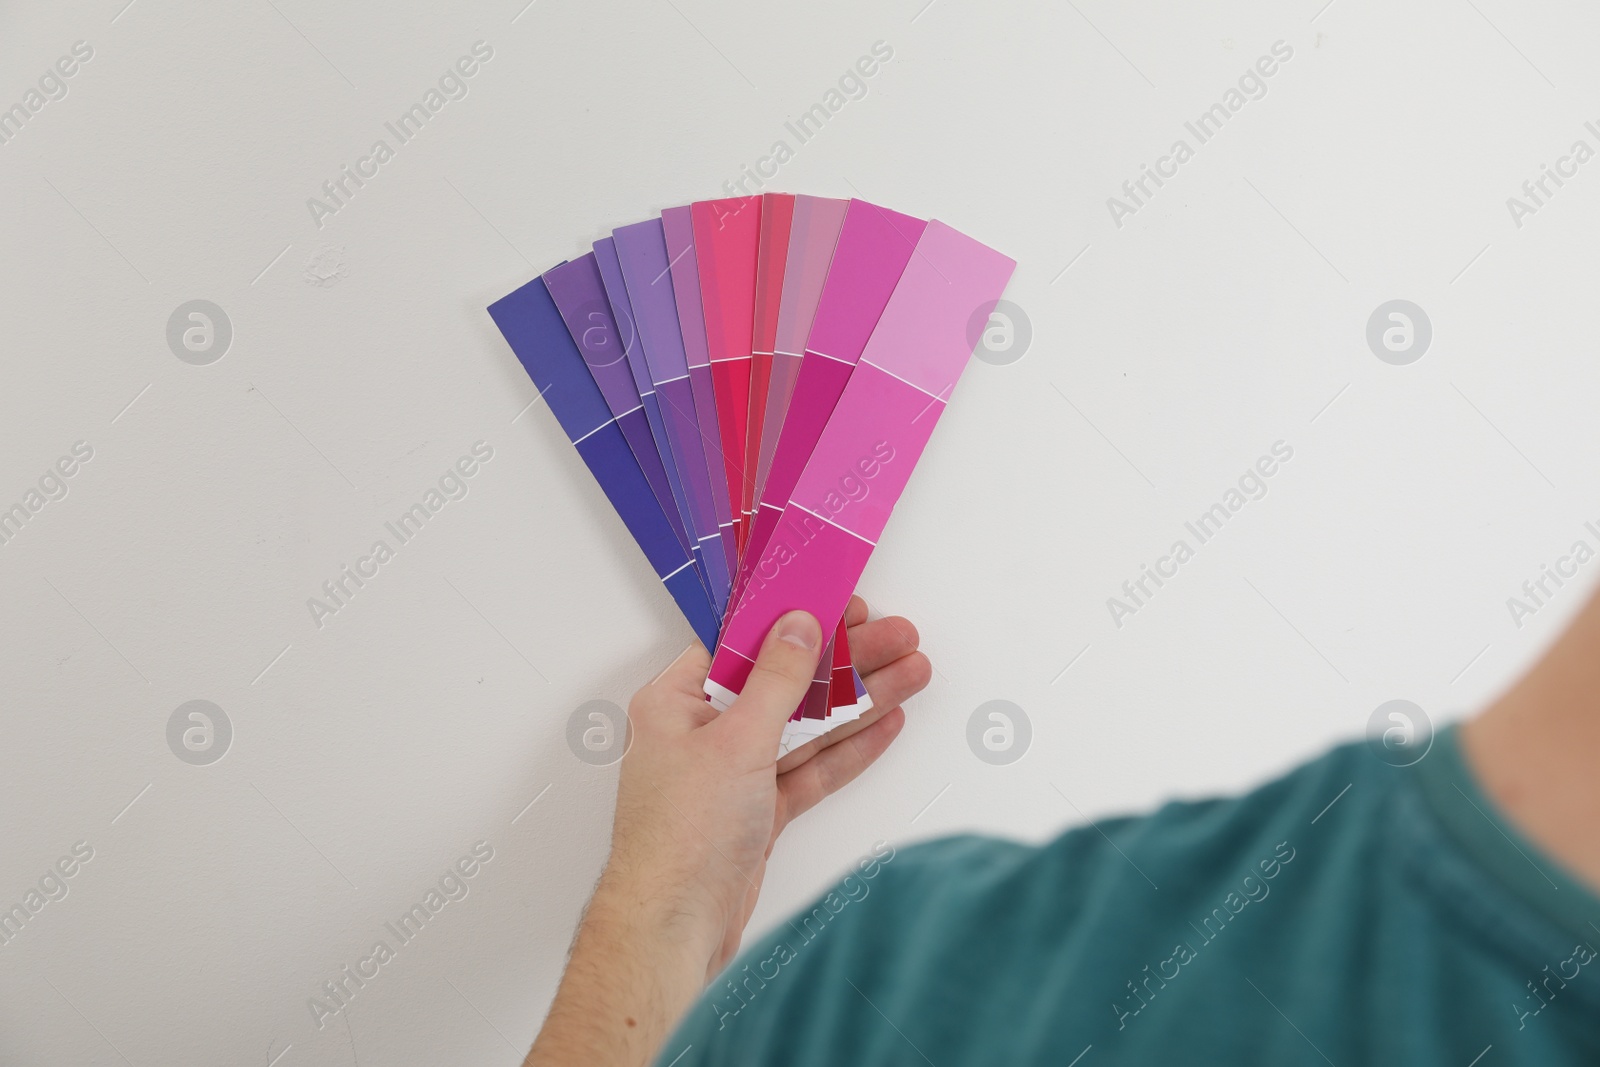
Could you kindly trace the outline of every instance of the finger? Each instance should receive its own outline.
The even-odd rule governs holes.
[[[868,615],[868,606],[865,600],[858,595],[853,594],[847,606],[844,618],[845,623],[847,627],[854,627],[867,621]]]
[[[932,664],[926,655],[920,652],[914,652],[870,673],[863,678],[863,682],[875,706],[895,707],[926,688],[932,677]]]
[[[852,626],[847,632],[852,661],[860,674],[865,675],[915,651],[919,647],[920,635],[910,621],[900,617],[889,617]]]
[[[740,735],[735,747],[748,744],[759,748],[761,757],[769,762],[773,761],[782,726],[802,700],[812,682],[822,649],[822,634],[817,620],[804,611],[792,611],[780,618],[766,637],[741,693],[715,725],[724,732]]]
[[[873,701],[873,707],[856,720],[833,729],[784,755],[778,765],[780,773],[793,769],[830,747],[863,730],[925,688],[931,677],[931,664],[923,653],[915,653],[866,676],[863,680]]]
[[[709,671],[711,659],[704,646],[697,641],[688,648],[652,681],[651,685],[675,692],[680,692],[704,698],[703,686]]]
[[[822,752],[796,769],[780,776],[778,782],[786,822],[792,820],[857,777],[880,756],[899,733],[905,722],[904,710],[895,707],[867,728]]]

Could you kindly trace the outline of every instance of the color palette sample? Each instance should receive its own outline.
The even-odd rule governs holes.
[[[956,230],[861,201],[769,193],[697,202],[615,230],[578,258],[556,266],[490,306],[490,315],[696,635],[714,654],[705,692],[720,711],[739,696],[767,631],[788,610],[809,610],[828,636],[812,685],[785,726],[785,752],[863,714],[872,703],[851,659],[843,611],[1012,272],[1015,262]]]

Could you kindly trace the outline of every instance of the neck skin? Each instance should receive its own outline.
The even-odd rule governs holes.
[[[1587,886],[1600,893],[1600,722],[1600,597],[1598,593],[1534,669],[1482,714],[1465,725],[1460,738],[1466,759],[1484,791],[1523,834]]]

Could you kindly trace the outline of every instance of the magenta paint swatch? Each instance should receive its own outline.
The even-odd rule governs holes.
[[[913,254],[927,222],[854,199],[847,208],[809,332],[805,350],[778,437],[735,586],[735,597],[763,552],[794,487],[879,318]]]

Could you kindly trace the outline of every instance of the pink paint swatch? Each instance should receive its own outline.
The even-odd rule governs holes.
[[[796,198],[786,194],[763,194],[755,293],[747,423],[742,468],[744,475],[741,486],[742,533],[747,539],[754,505],[757,498],[755,477],[768,397],[784,279],[787,263]]]
[[[853,199],[847,208],[807,340],[806,348],[778,438],[751,534],[734,583],[734,603],[761,554],[822,431],[925,228],[926,222]]]
[[[808,338],[849,201],[800,195],[796,199],[781,298],[774,337],[772,366],[756,467],[755,498],[760,501],[801,366]]]
[[[940,222],[926,226],[851,375],[791,492],[768,542],[752,566],[725,623],[706,687],[713,704],[724,709],[741,691],[762,640],[779,617],[789,610],[806,609],[829,630],[834,628],[978,339],[978,334],[1016,266],[1012,260]]]

